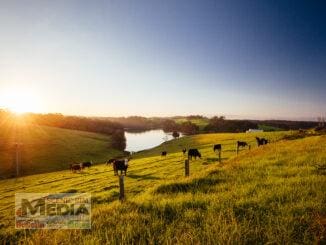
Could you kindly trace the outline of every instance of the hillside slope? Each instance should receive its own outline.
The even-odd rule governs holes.
[[[315,168],[315,164],[326,163],[326,136],[318,136],[290,141],[282,141],[248,151],[244,150],[236,157],[232,141],[245,138],[249,141],[255,135],[241,134],[211,134],[189,137],[166,143],[155,149],[141,153],[131,162],[126,179],[126,187],[127,201],[121,205],[117,200],[118,189],[117,178],[113,176],[111,167],[99,165],[80,174],[73,174],[67,171],[30,176],[15,180],[13,179],[0,181],[0,189],[4,191],[0,194],[1,228],[0,237],[5,240],[32,242],[36,244],[46,243],[77,244],[131,243],[216,244],[238,243],[243,244],[278,243],[291,243],[309,244],[323,239],[326,195],[324,191],[326,187],[325,174]],[[13,197],[15,192],[92,192],[93,227],[88,231],[29,231],[22,233],[13,229]],[[203,153],[203,159],[191,162],[191,177],[187,178],[183,177],[184,156],[177,150],[186,144],[198,147]],[[226,144],[222,164],[216,163],[216,155],[212,150],[212,145],[218,141]],[[172,152],[165,158],[156,155],[162,148]],[[267,137],[280,138],[282,133],[270,133]]]
[[[7,177],[15,174],[15,142],[21,142],[20,159],[19,163],[20,169],[20,175],[28,175],[32,174],[56,171],[68,168],[68,164],[74,161],[87,161],[102,162],[113,156],[121,154],[121,152],[112,149],[110,145],[110,137],[104,135],[74,130],[63,129],[52,127],[32,125],[22,125],[18,127],[0,127],[0,177]]]

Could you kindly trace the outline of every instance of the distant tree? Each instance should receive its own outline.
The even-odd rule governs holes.
[[[162,122],[162,127],[165,132],[170,132],[177,131],[179,129],[179,125],[173,120],[167,119]]]
[[[190,120],[193,119],[204,119],[205,117],[201,115],[190,115],[185,117]]]
[[[199,127],[195,124],[189,121],[186,121],[181,124],[179,128],[180,128],[180,131],[188,135],[196,134],[199,130]]]
[[[176,132],[175,130],[172,134],[173,138],[175,139],[181,136],[180,135],[177,131]]]
[[[204,129],[204,131],[211,132],[243,132],[251,128],[258,128],[258,124],[254,122],[247,120],[226,120],[224,116],[219,117],[215,116],[216,117],[211,118],[208,124]]]

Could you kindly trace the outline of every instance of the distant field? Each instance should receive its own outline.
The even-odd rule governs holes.
[[[204,156],[211,156],[214,160],[217,155],[213,151],[213,144],[222,144],[223,151],[222,155],[222,159],[228,159],[235,156],[236,146],[236,140],[246,141],[252,148],[256,147],[256,136],[268,138],[271,142],[275,142],[279,140],[286,135],[290,135],[294,133],[294,131],[284,131],[282,132],[274,132],[252,133],[219,133],[201,134],[190,136],[186,136],[181,138],[176,141],[169,141],[164,143],[159,146],[149,150],[143,151],[138,153],[135,157],[139,158],[152,156],[159,155],[162,151],[166,151],[169,153],[179,153],[182,149],[187,148],[198,148]],[[241,152],[245,149],[240,149]]]
[[[131,162],[126,179],[126,189],[127,201],[123,204],[118,203],[118,179],[114,176],[110,166],[98,165],[80,174],[63,171],[0,181],[0,239],[16,241],[17,238],[25,242],[53,244],[90,244],[118,243],[127,244],[151,243],[194,244],[258,244],[262,243],[301,244],[309,244],[321,240],[326,214],[325,204],[326,198],[325,190],[326,186],[325,173],[316,169],[315,164],[326,163],[326,136],[317,136],[288,141],[278,140],[293,132],[274,132],[276,133],[234,134],[210,134],[191,136],[167,142],[156,148],[136,154]],[[14,193],[19,192],[92,192],[93,228],[88,231],[30,231],[20,233],[13,229]],[[184,178],[184,157],[180,150],[184,147],[197,147],[203,155],[202,159],[190,162],[191,177]],[[252,150],[242,150],[236,157],[235,140],[246,140],[252,144]],[[216,162],[217,158],[212,149],[214,143],[223,143],[222,164]],[[257,148],[254,141],[256,135],[266,137],[273,142],[269,145]],[[161,150],[168,150],[167,158],[159,156]]]
[[[122,153],[112,149],[110,145],[110,137],[104,135],[73,130],[63,129],[51,127],[32,125],[34,126],[21,126],[16,131],[14,127],[0,127],[0,177],[9,176],[14,173],[15,165],[15,150],[14,143],[18,142],[22,143],[21,149],[20,174],[25,175],[62,170],[68,168],[68,164],[74,161],[87,161],[102,162],[111,157]]]
[[[259,124],[258,127],[258,129],[261,129],[267,132],[272,131],[281,131],[282,129],[277,127],[269,126],[270,125]]]
[[[192,119],[181,118],[179,119],[175,119],[175,122],[179,124],[189,121],[195,124],[199,127],[199,130],[203,130],[204,129],[207,124],[208,126],[209,121],[210,120],[206,118]]]

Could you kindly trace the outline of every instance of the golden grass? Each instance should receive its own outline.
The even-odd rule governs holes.
[[[325,173],[316,169],[315,164],[326,163],[326,136],[316,136],[290,141],[277,141],[289,133],[282,132],[258,134],[213,134],[192,136],[165,143],[154,149],[137,154],[130,164],[126,180],[126,189],[127,201],[122,204],[117,201],[118,193],[117,178],[113,176],[111,168],[104,165],[99,165],[81,174],[75,174],[65,171],[24,177],[16,180],[12,179],[0,181],[1,193],[0,197],[1,219],[1,236],[3,240],[37,244],[201,244],[260,244],[265,243],[280,244],[309,244],[322,241],[325,230],[322,221],[326,216]],[[15,192],[49,192],[75,191],[92,193],[93,205],[92,229],[87,231],[14,231],[13,226],[13,196]],[[184,177],[184,157],[180,150],[189,146],[199,148],[203,156],[201,160],[191,162],[191,178]],[[275,142],[259,148],[253,147],[251,151],[243,150],[236,157],[234,141],[239,140],[249,141],[254,147],[254,138],[257,135],[266,137]],[[216,143],[223,143],[222,164],[207,159],[217,159],[212,147]],[[168,156],[164,158],[158,155],[163,150],[168,150]]]

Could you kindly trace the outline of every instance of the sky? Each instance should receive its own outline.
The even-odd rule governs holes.
[[[135,1],[101,0],[88,1],[78,0],[32,0],[26,1],[0,0],[0,107],[15,108],[40,112],[58,112],[71,115],[104,116],[164,116],[198,114],[209,116],[222,115],[231,118],[280,119],[313,119],[326,114],[326,2],[315,0],[242,1],[222,0],[218,1],[164,0]]]

